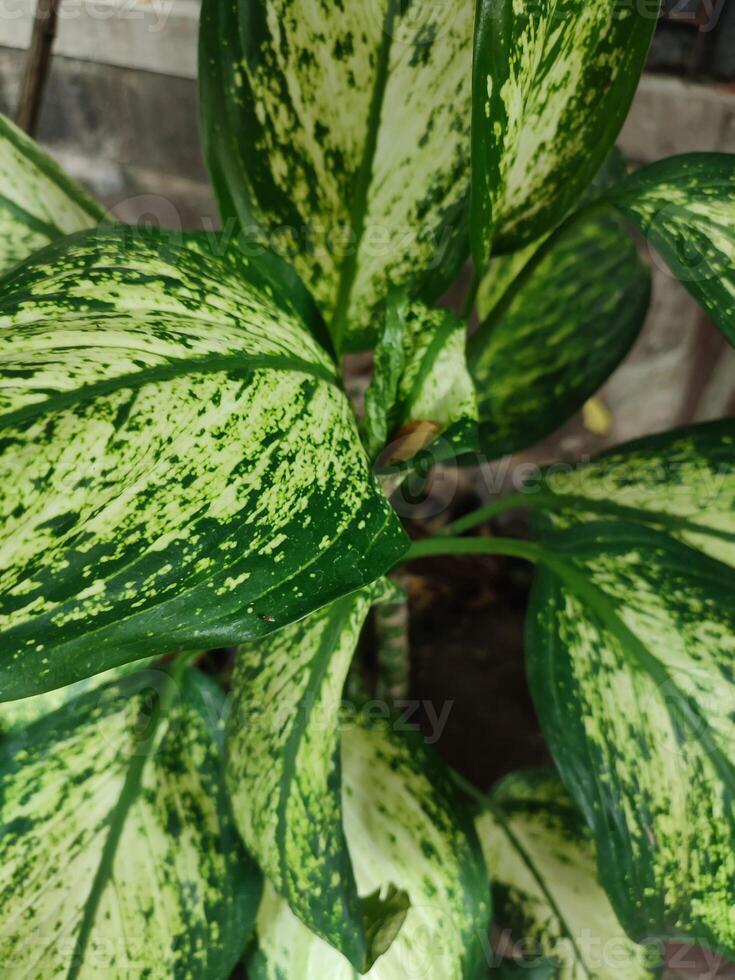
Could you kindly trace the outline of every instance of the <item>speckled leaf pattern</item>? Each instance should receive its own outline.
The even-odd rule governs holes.
[[[408,976],[440,978],[444,980],[474,980],[482,958],[482,946],[489,918],[489,888],[481,853],[470,816],[457,800],[444,769],[418,741],[399,736],[386,721],[368,724],[355,718],[343,728],[342,757],[344,826],[360,894],[368,895],[392,882],[409,893],[411,907],[394,943],[367,974],[370,980],[404,980]],[[256,925],[258,948],[248,966],[250,980],[325,980],[354,980],[358,975],[341,955],[305,928],[267,885]]]
[[[552,232],[550,231],[517,251],[493,257],[489,267],[481,280],[476,299],[477,312],[481,323],[489,317],[538,250],[542,247]],[[625,158],[616,145],[610,152],[589,186],[580,199],[574,201],[565,225],[573,220],[572,215],[602,196],[626,178],[628,170]],[[557,234],[564,235],[564,229],[559,227]]]
[[[532,4],[516,0],[480,0],[475,47],[474,90],[472,134],[472,246],[477,267],[484,270],[492,252],[512,251],[537,238],[558,223],[588,185],[610,149],[625,118],[638,83],[658,15],[658,0],[648,5],[621,4],[614,0],[538,0]]]
[[[721,950],[731,957],[735,952],[735,769],[733,762],[735,677],[735,570],[655,530],[634,524],[601,522],[576,527],[547,542],[554,555],[538,573],[529,610],[527,647],[530,685],[542,725],[563,780],[595,834],[600,880],[625,931],[638,942],[651,937],[688,937],[693,943]]]
[[[531,256],[470,341],[468,359],[477,392],[483,453],[492,458],[526,448],[560,427],[597,391],[629,351],[644,322],[650,299],[650,277],[621,221],[613,212],[582,216]]]
[[[614,448],[589,463],[577,466],[550,468],[529,498],[530,507],[539,508],[537,523],[541,531],[602,519],[619,519],[652,525],[710,556],[735,567],[735,420],[726,419],[687,427],[651,436]]]
[[[45,154],[38,145],[0,113],[0,274],[4,274],[17,263],[60,237],[98,224],[104,217],[103,209],[98,205]]]
[[[53,689],[125,662],[179,648],[196,649],[229,645],[266,634],[379,577],[405,550],[405,535],[373,479],[333,363],[293,313],[248,281],[248,260],[219,261],[160,233],[132,229],[87,234],[59,243],[22,266],[7,283],[0,304],[0,425],[3,429],[0,462],[0,699],[10,700]]]
[[[220,694],[203,675],[186,674],[168,713],[153,730],[151,701],[163,697],[164,675],[159,671],[146,671],[75,701],[32,726],[17,742],[10,738],[0,743],[0,954],[3,976],[9,980],[65,978],[88,980],[124,978],[226,980],[244,950],[262,891],[258,873],[239,844],[224,790],[216,731]],[[141,760],[143,767],[136,794],[130,794],[129,773]],[[106,850],[114,828],[120,829],[116,848]]]
[[[597,881],[594,843],[586,824],[554,772],[535,770],[508,775],[492,792],[489,808],[476,818],[476,826],[492,881],[495,928],[509,934],[508,939],[520,947],[526,960],[521,965],[529,971],[529,960],[550,959],[554,965],[547,975],[558,980],[638,980],[660,976],[660,956],[655,948],[646,949],[626,939],[604,892]]]
[[[735,154],[699,153],[669,158],[637,170],[609,197],[638,227],[672,272],[704,307],[731,343],[735,346]]]
[[[365,408],[368,452],[375,456],[389,440],[396,439],[392,450],[405,456],[402,447],[412,454],[440,436],[446,452],[459,452],[477,448],[477,399],[466,361],[466,325],[446,310],[429,308],[402,295],[393,297],[387,307],[384,333],[376,349],[373,377],[365,397]]]
[[[71,685],[19,700],[0,702],[0,737],[10,733],[19,733],[36,721],[53,712],[84,694],[93,691],[146,666],[153,662],[149,657],[140,661],[122,665],[81,680]]]
[[[341,599],[261,641],[240,649],[233,681],[232,704],[227,727],[227,781],[236,821],[244,842],[271,883],[303,922],[343,953],[358,969],[365,960],[367,948],[355,882],[343,832],[340,788],[339,731],[340,706],[347,672],[375,590],[367,589]]]
[[[332,325],[336,341],[350,350],[371,346],[378,335],[371,317],[392,283],[440,296],[468,252],[466,204],[469,195],[473,0],[445,4],[375,0],[364,3],[334,4],[315,0],[205,0],[200,35],[200,86],[205,152],[222,215],[286,249]]]

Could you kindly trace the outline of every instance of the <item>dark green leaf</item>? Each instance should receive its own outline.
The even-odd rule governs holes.
[[[2,453],[0,457],[0,698],[10,700],[62,686],[143,655],[229,645],[266,634],[381,576],[405,550],[405,538],[396,518],[374,482],[333,362],[295,316],[249,280],[249,264],[217,260],[166,235],[122,229],[72,238],[45,251],[10,276],[0,299]]]
[[[732,708],[735,695],[735,570],[653,529],[620,522],[582,525],[547,541],[553,555],[539,571],[532,596],[528,629],[528,665],[530,684],[539,715],[562,778],[594,832],[600,879],[626,932],[638,941],[659,937],[684,938],[731,955],[735,952],[734,890],[735,872],[735,715]]]
[[[612,212],[582,215],[546,241],[527,261],[509,284],[469,344],[469,364],[477,391],[482,449],[491,459],[527,447],[559,428],[596,392],[626,355],[645,320],[650,298],[650,277],[620,219]]]
[[[552,233],[551,231],[523,248],[508,254],[493,256],[489,267],[482,278],[477,294],[476,305],[481,322],[486,320],[527,265],[532,268],[529,262]],[[579,200],[574,202],[574,206],[567,217],[571,223],[573,213],[583,208],[625,179],[628,172],[624,156],[617,147],[613,147],[592,182]]]
[[[609,200],[634,222],[667,263],[671,271],[706,309],[731,343],[735,345],[735,154],[698,153],[669,158],[638,170],[609,195]]]
[[[362,918],[366,925],[367,948],[362,973],[368,973],[378,958],[388,951],[404,924],[410,905],[408,893],[390,884],[386,889],[379,888],[373,893],[361,899]]]
[[[205,0],[200,33],[201,110],[205,152],[224,221],[238,221],[253,236],[268,239],[290,254],[294,265],[316,297],[340,348],[361,349],[376,341],[376,310],[394,284],[436,297],[451,280],[467,254],[466,205],[469,189],[469,145],[474,7],[472,0],[459,0],[452,4],[403,4],[395,0],[316,6],[309,0]]]
[[[5,977],[135,977],[225,980],[241,956],[253,924],[261,892],[259,874],[238,842],[223,784],[217,730],[223,696],[203,675],[190,671],[178,683],[159,670],[147,670],[78,699],[0,744],[0,944]]]
[[[475,45],[472,142],[473,173],[472,214],[472,243],[476,266],[484,271],[492,252],[514,251],[555,226],[584,191],[610,149],[625,118],[638,83],[658,15],[659,0],[641,4],[621,4],[614,0],[539,0],[528,4],[513,0],[480,0]]]

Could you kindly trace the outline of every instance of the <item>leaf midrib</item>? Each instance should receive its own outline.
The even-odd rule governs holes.
[[[613,516],[648,525],[659,526],[668,530],[687,532],[715,538],[735,543],[735,533],[701,524],[675,514],[618,504],[606,499],[596,499],[580,494],[557,494],[552,491],[529,498],[528,506],[532,508],[559,510],[572,507],[577,513],[585,509],[594,513]]]
[[[155,705],[149,725],[151,733],[148,739],[148,750],[138,752],[131,762],[118,798],[110,814],[107,834],[89,893],[84,907],[84,911],[66,980],[77,980],[84,965],[84,959],[104,891],[111,879],[118,846],[123,834],[127,817],[140,792],[145,766],[150,757],[161,726],[173,705],[180,688],[181,678],[193,654],[178,657],[166,679],[166,684]]]
[[[259,370],[272,370],[291,371],[320,379],[338,388],[340,383],[331,371],[320,365],[287,355],[251,355],[238,352],[232,354],[214,355],[192,359],[171,360],[165,364],[103,380],[69,391],[56,393],[43,401],[35,402],[0,416],[0,430],[18,425],[50,412],[55,412],[79,403],[127,389],[137,389],[149,384],[172,380],[190,375],[199,375],[237,371],[249,374]]]
[[[670,714],[676,712],[680,721],[702,741],[707,752],[714,761],[718,772],[731,794],[735,795],[735,767],[724,755],[720,747],[714,739],[709,721],[701,712],[698,704],[684,694],[663,662],[656,657],[621,618],[606,592],[592,581],[572,562],[556,554],[544,550],[543,555],[539,560],[558,576],[577,597],[597,614],[604,625],[616,638],[624,651],[630,651],[638,667],[651,676],[660,689],[670,685],[678,692],[679,698],[667,700],[667,709]],[[682,710],[681,701],[689,700],[692,705],[692,712],[696,717],[695,724],[687,712]]]
[[[501,826],[511,845],[516,851],[529,872],[536,882],[558,921],[564,937],[569,941],[580,964],[588,980],[595,980],[589,968],[575,939],[573,931],[569,925],[553,894],[547,886],[544,878],[533,859],[510,826],[510,822],[501,806],[487,796],[483,804]]]
[[[354,239],[351,249],[341,266],[336,303],[331,325],[332,340],[339,355],[342,349],[352,291],[358,269],[358,254],[364,232],[369,190],[372,181],[374,161],[377,149],[379,129],[388,81],[390,56],[399,0],[389,0],[382,25],[383,38],[378,54],[375,79],[370,106],[363,154],[354,184],[352,200],[349,210],[350,230]]]

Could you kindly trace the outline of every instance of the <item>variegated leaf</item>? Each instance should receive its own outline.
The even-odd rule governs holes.
[[[600,519],[618,519],[651,525],[721,561],[735,567],[735,420],[723,420],[692,426],[644,438],[606,452],[590,463],[577,466],[553,466],[545,473],[542,481],[527,498],[530,507],[541,510],[537,518],[540,529],[563,528]]]
[[[634,222],[666,262],[671,271],[706,309],[731,343],[735,345],[735,154],[698,153],[669,158],[640,169],[611,193],[609,198]]]
[[[625,931],[636,941],[659,937],[684,938],[732,956],[735,950],[735,654],[735,570],[651,528],[621,522],[584,524],[546,542],[553,554],[539,570],[531,601],[527,641],[529,680],[539,716],[562,778],[594,832],[600,880]]]
[[[551,960],[554,965],[545,974],[558,980],[642,980],[660,975],[660,951],[640,946],[626,938],[596,877],[595,849],[589,830],[557,776],[551,771],[530,771],[507,776],[492,792],[488,807],[475,821],[493,886],[494,923],[520,951],[519,976],[533,968],[530,961]]]
[[[145,977],[155,980],[226,980],[243,952],[257,909],[261,890],[259,876],[238,841],[224,790],[217,727],[222,696],[203,675],[191,671],[178,684],[160,671],[144,671],[70,703],[31,726],[19,739],[0,742],[0,958],[4,978],[88,980]]]
[[[552,232],[550,231],[518,251],[493,257],[489,267],[482,278],[478,290],[476,300],[477,310],[481,323],[489,317],[538,250],[543,246]],[[628,169],[625,158],[616,145],[610,152],[589,186],[580,199],[575,201],[573,207],[568,216],[569,222],[573,221],[572,214],[600,198],[626,178]],[[558,227],[557,235],[564,235],[564,228]]]
[[[477,448],[477,400],[466,362],[466,326],[448,311],[428,308],[419,302],[409,302],[405,295],[395,296],[389,302],[386,309],[384,334],[376,349],[373,377],[365,397],[366,443],[369,455],[375,457],[391,441],[386,464],[405,462],[441,435],[444,454],[459,454]]]
[[[227,727],[227,781],[235,817],[242,839],[277,892],[286,899],[292,911],[316,933],[341,951],[360,971],[371,953],[343,830],[340,789],[339,718],[345,680],[365,617],[373,601],[388,587],[380,584],[332,603],[303,620],[240,650],[233,680],[232,705]]]
[[[71,685],[15,701],[0,702],[0,734],[21,733],[39,719],[55,711],[83,694],[93,691],[153,663],[149,657],[141,661],[125,664],[81,680]]]
[[[361,721],[348,724],[343,730],[342,762],[344,826],[360,894],[368,895],[395,882],[409,893],[411,906],[396,939],[367,975],[370,980],[404,980],[408,976],[423,976],[448,980],[469,980],[477,975],[488,923],[489,886],[471,819],[457,800],[444,770],[418,741],[398,737],[386,721],[369,725]],[[250,980],[280,980],[285,977],[303,980],[354,980],[358,975],[346,959],[310,931],[290,912],[287,904],[267,885],[256,926],[258,948],[248,966]]]
[[[440,295],[467,254],[466,205],[469,189],[469,150],[474,2],[461,0],[451,4],[399,3],[390,0],[328,5],[312,0],[205,0],[200,35],[200,84],[205,153],[224,220],[237,220],[255,235],[270,238],[291,254],[294,265],[316,296],[340,348],[361,349],[376,342],[373,314],[392,286],[407,285],[432,299]]]
[[[228,645],[266,634],[379,577],[405,551],[405,536],[371,476],[334,364],[283,301],[249,281],[249,260],[218,261],[194,247],[179,247],[165,234],[129,229],[80,236],[51,247],[13,273],[0,298],[0,425],[3,431],[0,459],[0,698],[9,700],[52,689],[147,654]]]
[[[484,271],[492,252],[514,251],[551,229],[576,202],[609,151],[626,116],[642,70],[658,15],[659,3],[622,5],[615,0],[538,0],[532,4],[516,0],[480,0],[475,45],[472,141],[472,246],[477,267]]]
[[[528,447],[560,427],[596,392],[628,352],[643,325],[650,300],[650,277],[620,219],[612,212],[583,215],[548,241],[530,257],[469,342],[468,360],[477,391],[483,453],[492,458]]]
[[[41,150],[39,146],[0,113],[0,274],[5,273],[17,263],[49,243],[68,234],[97,225],[104,217],[104,211]]]

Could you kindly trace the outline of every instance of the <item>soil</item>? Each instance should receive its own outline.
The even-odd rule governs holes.
[[[433,706],[431,714],[424,707],[418,713],[424,736],[435,737],[437,719],[448,711],[446,723],[434,746],[444,760],[483,791],[488,789],[507,772],[551,763],[527,685],[524,663],[524,621],[533,570],[523,562],[495,556],[435,559],[412,563],[408,585],[410,612],[411,668],[410,697]]]

